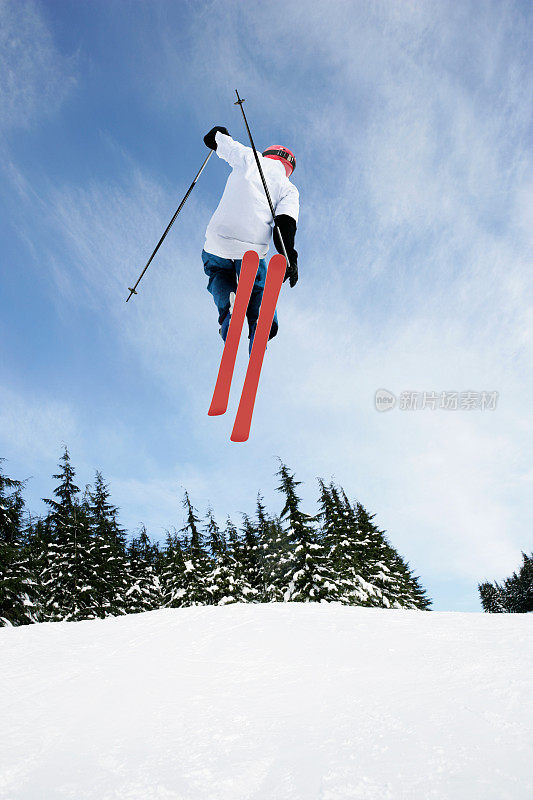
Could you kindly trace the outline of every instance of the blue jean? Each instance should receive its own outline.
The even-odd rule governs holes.
[[[209,279],[207,289],[212,295],[219,314],[218,320],[221,325],[230,310],[230,292],[237,292],[237,277],[240,273],[242,260],[227,259],[208,253],[204,250],[202,256],[205,272]],[[252,291],[247,311],[247,316],[249,328],[249,336],[253,335],[257,322],[266,278],[267,264],[265,259],[261,258]],[[277,334],[278,328],[277,311],[274,316],[269,339],[273,338]]]

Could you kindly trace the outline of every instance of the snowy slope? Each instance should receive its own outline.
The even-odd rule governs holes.
[[[0,799],[194,800],[425,800],[429,798],[501,800],[533,797],[533,615],[494,615],[378,610],[326,605],[244,605],[167,610],[101,621],[47,624],[0,630],[1,709],[0,714]]]

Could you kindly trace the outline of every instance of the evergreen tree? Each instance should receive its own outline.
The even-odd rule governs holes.
[[[42,577],[48,565],[49,548],[52,541],[51,521],[49,515],[44,518],[29,519],[25,532],[27,560],[29,572],[35,579],[36,621],[45,621],[44,604],[46,593],[42,585]]]
[[[167,535],[161,581],[164,605],[168,607],[176,608],[186,604],[185,571],[185,563],[182,544],[178,536],[168,533]]]
[[[242,573],[243,554],[242,556],[243,547],[242,542],[237,529],[229,517],[228,516],[226,523],[225,538],[227,545],[227,547],[232,556],[239,571]]]
[[[496,583],[484,582],[486,583],[479,584],[478,588],[480,595],[483,611],[491,613],[505,613],[506,609],[503,602],[502,591],[501,587]]]
[[[2,459],[0,459],[0,626],[28,624],[37,620],[37,608],[35,600],[35,582],[32,577],[23,544],[22,516],[24,505],[21,492],[22,483],[4,475],[2,469]]]
[[[92,545],[90,523],[86,509],[78,501],[79,488],[74,484],[75,472],[71,464],[68,450],[66,447],[59,466],[59,472],[53,477],[60,482],[54,491],[55,499],[43,499],[50,508],[49,521],[51,536],[44,562],[44,566],[40,581],[42,589],[41,595],[43,619],[50,621],[87,619],[94,617],[97,604],[97,581],[92,568]]]
[[[231,596],[234,602],[250,602],[257,598],[257,593],[250,584],[247,572],[245,553],[245,545],[236,527],[228,517],[226,526],[225,539],[227,543],[227,557],[228,569],[231,573]]]
[[[533,611],[533,553],[529,556],[522,552],[523,562],[518,573],[514,572],[512,576],[504,581],[504,589],[507,600],[507,606],[510,613],[525,613]]]
[[[211,510],[208,510],[207,533],[212,560],[212,567],[207,576],[207,585],[211,598],[211,603],[218,605],[225,605],[242,599],[240,587],[236,579],[236,565],[225,537],[220,530]]]
[[[260,591],[260,598],[262,602],[283,602],[285,588],[284,581],[285,574],[289,566],[290,545],[286,534],[279,520],[268,516],[262,499],[258,494],[256,509],[256,525],[259,553],[259,560],[261,568],[262,585]]]
[[[101,473],[96,471],[94,490],[87,491],[86,506],[91,525],[92,537],[91,561],[95,577],[96,588],[95,595],[95,614],[100,617],[121,615],[127,613],[126,594],[131,583],[126,555],[126,540],[125,533],[120,527],[117,520],[118,510],[110,501],[110,493]]]
[[[299,484],[285,465],[281,464],[278,474],[281,481],[277,489],[285,495],[285,504],[280,517],[285,522],[287,533],[291,548],[285,573],[285,585],[284,600],[296,602],[325,601],[334,600],[338,595],[338,587],[327,560],[325,549],[317,534],[315,520],[300,509],[301,500],[296,493],[296,488]]]
[[[205,530],[205,538],[207,541],[207,547],[211,558],[215,559],[220,554],[226,550],[226,543],[225,538],[218,525],[214,516],[213,508],[209,508],[207,512],[207,522]]]
[[[522,552],[523,562],[518,572],[514,572],[512,576],[506,579],[501,587],[498,583],[492,584],[488,582],[480,584],[478,588],[482,604],[483,610],[490,613],[527,613],[533,611],[533,553],[529,556]]]
[[[357,536],[356,543],[356,548],[361,569],[361,575],[366,584],[366,589],[368,593],[368,604],[372,606],[389,608],[394,606],[394,601],[390,599],[392,579],[387,561],[388,550],[383,534],[372,521],[375,515],[369,515],[361,503],[357,502],[354,509],[343,491],[341,490],[343,508],[349,516],[352,511]]]
[[[242,573],[245,579],[246,583],[250,588],[250,592],[248,598],[249,602],[256,601],[260,598],[263,583],[261,551],[259,543],[258,530],[247,515],[243,515],[243,530],[241,557]]]
[[[371,606],[370,598],[376,591],[362,576],[362,552],[359,527],[350,505],[348,509],[333,483],[328,488],[323,481],[319,479],[320,495],[320,507],[319,518],[322,524],[322,539],[330,566],[335,576],[338,589],[337,599],[345,604]]]
[[[184,586],[185,590],[184,605],[205,605],[210,603],[211,596],[208,584],[208,577],[211,567],[210,560],[204,546],[204,538],[200,530],[200,521],[190,500],[189,495],[185,491],[183,505],[187,513],[187,521],[181,532],[187,537],[184,566]]]
[[[388,542],[383,531],[379,530],[372,521],[375,515],[369,515],[360,502],[353,510],[345,494],[343,492],[343,504],[345,509],[354,513],[360,536],[358,544],[364,551],[360,558],[363,577],[372,588],[370,592],[370,604],[375,606],[400,608],[401,607],[425,609],[431,604],[417,578],[413,576],[408,566],[397,552]]]
[[[138,535],[132,539],[127,551],[129,563],[130,585],[126,592],[126,600],[128,613],[138,613],[157,609],[163,606],[163,591],[157,570],[157,566],[159,562],[159,549],[151,543],[144,526],[142,526]]]
[[[424,609],[428,609],[431,604],[427,597],[426,593],[422,586],[418,577],[414,575],[408,564],[395,549],[388,545],[389,551],[388,562],[391,570],[392,584],[392,591],[394,595],[394,606],[399,608]]]

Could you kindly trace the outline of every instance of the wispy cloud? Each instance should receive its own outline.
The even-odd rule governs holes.
[[[57,110],[75,84],[73,60],[65,59],[57,50],[40,6],[29,0],[0,0],[0,72],[2,76],[0,83],[0,130],[11,130],[21,127],[26,128]]]
[[[16,391],[0,386],[0,439],[3,452],[19,459],[38,464],[50,459],[51,455],[57,453],[60,442],[71,443],[74,447],[79,441],[80,433],[75,413],[68,403],[41,397],[36,390],[32,395],[22,390]]]
[[[139,296],[125,303],[129,287],[135,282],[177,205],[175,194],[159,185],[148,175],[137,171],[122,184],[95,183],[87,189],[63,188],[51,190],[47,198],[48,223],[62,238],[61,260],[54,265],[55,288],[60,290],[60,302],[85,303],[104,310],[115,323],[117,334],[136,350],[145,363],[174,389],[184,384],[185,364],[192,369],[199,338],[206,334],[209,305],[205,303],[205,282],[201,258],[203,233],[210,213],[196,196],[190,199],[176,226],[168,236],[139,289]]]

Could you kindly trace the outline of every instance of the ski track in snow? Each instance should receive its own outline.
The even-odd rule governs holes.
[[[52,623],[0,630],[0,670],[3,686],[0,720],[0,800],[350,800],[519,800],[533,797],[533,615],[470,614],[350,608],[334,604],[253,604],[158,611],[112,619],[76,623]]]

